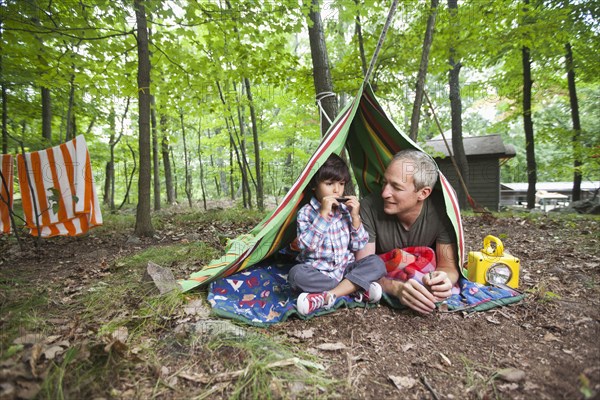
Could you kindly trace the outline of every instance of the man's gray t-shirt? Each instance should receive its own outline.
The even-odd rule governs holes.
[[[366,230],[369,234],[369,243],[376,243],[376,254],[384,254],[394,249],[415,246],[426,246],[435,249],[436,242],[448,244],[457,242],[453,227],[446,213],[443,198],[443,194],[438,191],[434,191],[424,202],[420,215],[410,229],[406,231],[395,215],[388,215],[383,210],[383,200],[379,192],[370,194],[361,201],[360,216]]]

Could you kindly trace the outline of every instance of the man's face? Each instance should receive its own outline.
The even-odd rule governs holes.
[[[416,192],[413,179],[414,169],[414,163],[406,160],[396,160],[389,165],[384,175],[384,183],[381,195],[384,201],[384,213],[391,215],[396,215],[405,213],[414,209],[418,204],[419,200],[424,200],[429,193],[430,189],[426,187]]]

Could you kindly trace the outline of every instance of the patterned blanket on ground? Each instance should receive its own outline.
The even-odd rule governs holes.
[[[287,275],[293,264],[287,262],[267,261],[261,263],[254,268],[212,282],[209,288],[208,299],[212,306],[214,314],[223,317],[238,320],[247,324],[258,326],[265,326],[284,321],[292,315],[305,319],[333,312],[340,307],[367,307],[365,303],[356,302],[350,297],[339,297],[331,310],[323,310],[308,316],[302,316],[297,313],[295,306],[297,294],[292,291],[287,281]],[[440,306],[440,310],[456,311],[460,310],[479,311],[520,301],[525,296],[513,290],[490,287],[471,282],[461,278],[459,284],[461,289],[459,294],[454,294]],[[384,296],[384,300],[391,306],[395,308],[403,307],[396,298]]]

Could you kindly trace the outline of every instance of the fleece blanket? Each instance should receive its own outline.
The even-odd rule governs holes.
[[[333,312],[341,307],[369,307],[374,306],[358,302],[349,297],[339,297],[331,310],[321,310],[305,317],[297,313],[295,305],[298,294],[292,291],[287,281],[287,275],[293,263],[287,261],[265,260],[252,269],[243,271],[222,279],[212,282],[209,287],[208,299],[215,315],[240,321],[247,324],[257,326],[266,326],[287,320],[292,315],[305,319]],[[509,288],[500,288],[485,286],[462,278],[459,282],[459,293],[454,294],[444,302],[438,305],[440,311],[482,311],[495,307],[520,301],[525,295]],[[384,295],[383,300],[390,306],[396,308],[404,308],[396,298]]]

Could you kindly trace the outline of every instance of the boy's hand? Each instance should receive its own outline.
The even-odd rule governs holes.
[[[323,218],[329,219],[329,215],[332,211],[334,205],[339,205],[339,204],[336,199],[335,196],[327,196],[322,198],[321,203],[320,213]]]
[[[361,223],[360,214],[360,203],[357,197],[355,196],[346,196],[347,200],[348,199],[345,203],[346,206],[350,211],[354,228],[357,229],[359,228]]]

